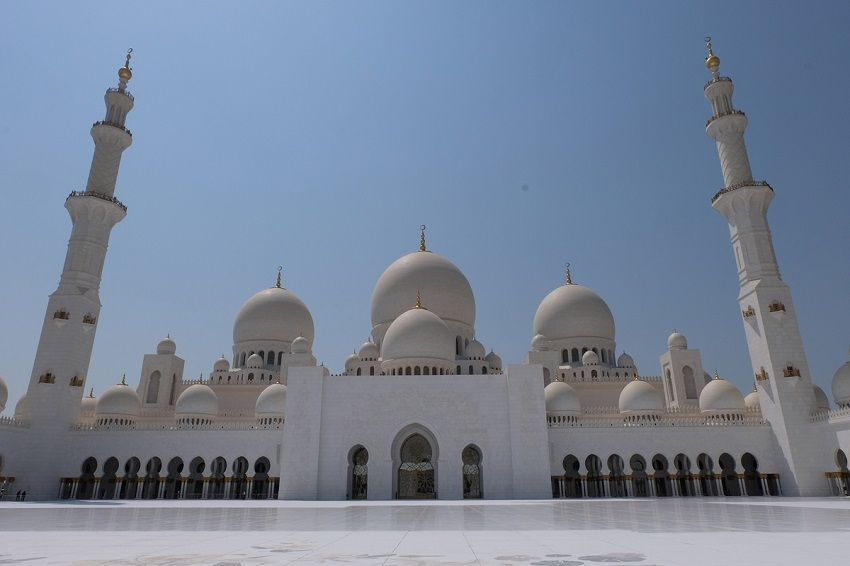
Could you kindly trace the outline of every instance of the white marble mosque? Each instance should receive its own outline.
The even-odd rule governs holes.
[[[540,300],[529,335],[530,347],[525,361],[507,365],[483,343],[487,331],[477,332],[475,295],[462,270],[427,245],[423,226],[417,249],[391,263],[377,281],[371,300],[371,339],[345,360],[343,374],[333,375],[313,356],[314,323],[308,306],[278,278],[275,285],[248,298],[234,320],[232,356],[214,360],[208,376],[187,380],[176,342],[167,336],[142,361],[138,382],[122,380],[96,397],[85,386],[101,309],[99,291],[110,232],[128,213],[115,194],[120,159],[133,140],[124,123],[135,102],[127,87],[132,76],[129,53],[116,87],[106,90],[106,116],[90,129],[96,145],[86,188],[66,197],[73,228],[58,288],[49,297],[27,392],[13,408],[0,378],[0,486],[6,499],[27,492],[27,499],[288,499],[292,500],[501,499],[847,495],[850,488],[850,361],[835,372],[831,397],[812,383],[790,290],[780,276],[766,213],[775,193],[769,183],[753,179],[744,140],[747,117],[732,105],[733,81],[719,74],[720,62],[709,41],[705,65],[711,74],[703,90],[712,110],[705,131],[716,142],[725,185],[710,202],[728,224],[740,291],[738,300],[753,369],[754,389],[745,396],[721,376],[707,374],[700,352],[678,331],[669,336],[657,369],[639,372],[631,356],[617,349],[614,317],[603,298],[567,273],[565,282]]]

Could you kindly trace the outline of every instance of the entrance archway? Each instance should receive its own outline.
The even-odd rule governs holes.
[[[355,500],[363,500],[367,499],[368,491],[368,466],[369,454],[367,449],[361,445],[359,445],[352,449],[349,459],[349,498]]]
[[[103,475],[101,479],[99,492],[96,497],[99,499],[114,499],[116,493],[117,483],[117,478],[116,474],[120,464],[117,458],[113,456],[107,459],[103,467]]]
[[[624,470],[624,460],[617,454],[612,454],[607,461],[609,472],[609,477],[608,481],[609,493],[611,497],[627,497],[627,493]]]
[[[230,486],[230,499],[247,499],[247,473],[249,466],[247,458],[240,456],[234,462],[232,468],[233,473]]]
[[[721,469],[721,483],[724,495],[729,496],[740,496],[741,492],[738,480],[738,476],[736,470],[736,464],[734,458],[727,453],[723,453],[719,458],[719,462]]]
[[[251,499],[268,499],[269,476],[268,473],[270,470],[270,461],[264,456],[256,459],[254,466],[254,474],[252,482],[252,488]]]
[[[468,445],[462,452],[463,476],[463,499],[478,499],[482,498],[481,461],[481,454],[478,448],[472,445]]]
[[[208,497],[211,499],[224,499],[226,482],[225,484],[226,460],[220,456],[214,459],[211,465],[211,472],[209,493]]]
[[[562,463],[564,470],[564,496],[570,498],[581,498],[583,494],[581,476],[579,472],[580,463],[576,456],[569,454],[564,459]]]
[[[632,471],[631,475],[632,479],[632,486],[633,492],[636,497],[648,497],[648,489],[646,469],[646,461],[641,455],[635,454],[630,459],[629,464]]]
[[[94,475],[97,469],[97,461],[94,457],[89,457],[82,463],[77,493],[77,499],[91,499],[93,495],[95,480]]]
[[[421,433],[413,433],[404,440],[399,450],[400,462],[398,470],[398,483],[397,498],[402,499],[436,499],[435,468],[433,462],[433,450],[430,442]]]
[[[676,480],[680,497],[681,496],[689,496],[694,495],[693,483],[692,478],[690,473],[691,463],[690,459],[684,453],[679,453],[674,459],[674,463],[676,470]]]
[[[744,486],[746,491],[746,495],[753,496],[763,496],[764,492],[761,481],[761,477],[758,468],[758,461],[751,453],[747,452],[741,457],[741,463],[744,469]]]
[[[121,484],[121,489],[119,497],[122,499],[135,499],[138,488],[138,473],[141,467],[141,461],[135,456],[127,460],[124,469],[125,473],[124,478]]]
[[[718,492],[716,480],[711,457],[704,453],[700,453],[697,459],[697,465],[699,469],[699,481],[701,494],[704,496],[717,496]]]
[[[189,471],[189,478],[187,482],[186,498],[199,499],[203,498],[204,482],[204,478],[203,473],[206,466],[205,461],[200,457],[196,457],[190,462]]]

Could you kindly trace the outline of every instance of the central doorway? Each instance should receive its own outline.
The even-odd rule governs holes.
[[[433,453],[431,445],[427,439],[418,432],[410,436],[403,442],[400,452],[400,465],[398,471],[398,499],[436,499],[435,478],[435,469],[432,461]]]

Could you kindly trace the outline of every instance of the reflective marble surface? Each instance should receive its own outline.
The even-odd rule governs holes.
[[[693,498],[687,499],[576,500],[505,502],[264,502],[147,502],[0,503],[0,564],[156,565],[351,564],[359,565],[494,564],[533,566],[678,565],[845,564],[850,556],[850,499]]]

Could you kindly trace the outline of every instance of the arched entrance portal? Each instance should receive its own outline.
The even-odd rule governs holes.
[[[462,450],[463,490],[463,499],[480,499],[482,495],[481,466],[481,453],[475,446],[470,445]]]
[[[430,443],[422,434],[414,433],[403,442],[400,449],[400,465],[398,469],[398,490],[397,495],[399,499],[435,499],[436,495],[435,468],[432,461],[433,451]]]
[[[349,493],[350,499],[357,500],[363,500],[367,499],[368,476],[368,461],[369,457],[368,450],[362,446],[357,446],[352,452],[350,459],[350,489]]]

